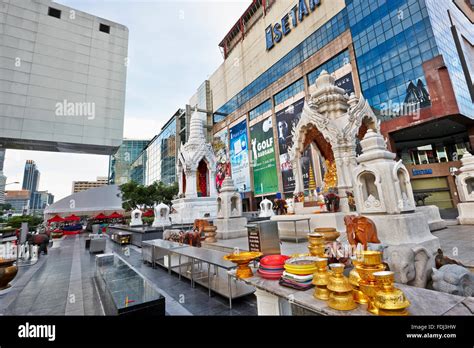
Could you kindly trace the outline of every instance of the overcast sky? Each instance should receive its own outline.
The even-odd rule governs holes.
[[[223,59],[218,44],[248,6],[252,0],[188,0],[182,1],[164,0],[58,0],[56,2],[126,25],[129,29],[129,63],[127,75],[124,134],[125,138],[151,139],[178,108],[186,104],[202,82],[222,63]],[[31,159],[35,161],[41,173],[40,190],[47,190],[55,195],[55,201],[71,194],[72,180],[94,180],[98,176],[106,176],[108,172],[108,156],[7,150],[4,171],[8,183],[22,180],[25,161]],[[6,189],[20,189],[21,185],[8,185]]]

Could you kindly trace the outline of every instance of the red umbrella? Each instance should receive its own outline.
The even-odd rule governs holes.
[[[148,211],[144,212],[142,216],[145,217],[154,217],[154,214],[153,210],[146,210]]]
[[[65,217],[64,220],[68,222],[76,221],[80,221],[81,218],[73,214],[72,215]]]
[[[55,215],[54,217],[48,220],[48,223],[59,222],[64,222],[65,220],[61,217],[59,215]]]
[[[106,217],[109,219],[118,219],[123,217],[123,215],[116,212],[115,212],[110,215]]]
[[[105,214],[101,213],[99,214],[95,217],[93,218],[97,220],[102,220],[107,219],[107,216]]]

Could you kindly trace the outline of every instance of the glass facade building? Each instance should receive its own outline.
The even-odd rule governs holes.
[[[170,184],[176,182],[176,155],[177,151],[176,144],[176,119],[174,116],[161,130],[161,131],[149,144],[146,150],[146,168],[145,181],[146,185],[150,185],[155,182],[160,181],[166,184]]]
[[[130,181],[131,177],[130,169],[132,164],[140,154],[147,144],[148,144],[149,140],[140,140],[124,139],[122,144],[114,155],[110,156],[109,165],[109,183],[112,184],[122,185]]]

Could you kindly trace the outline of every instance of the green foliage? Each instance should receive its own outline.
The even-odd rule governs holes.
[[[154,220],[154,217],[142,217],[142,222],[145,224],[152,224]]]
[[[120,187],[122,194],[122,207],[128,211],[133,210],[138,205],[144,205],[149,208],[151,208],[155,202],[162,202],[166,204],[170,204],[172,199],[178,192],[178,184],[174,183],[170,185],[167,185],[161,182],[156,182],[148,186],[140,185],[133,181],[122,185]]]
[[[12,217],[7,221],[8,225],[14,228],[20,228],[22,222],[28,222],[28,225],[30,229],[35,227],[43,222],[43,218],[38,216],[34,216],[27,215],[23,216],[16,216]]]
[[[3,203],[5,204],[0,204],[0,209],[3,213],[3,210],[8,210],[12,209],[12,208],[11,204],[7,203]]]

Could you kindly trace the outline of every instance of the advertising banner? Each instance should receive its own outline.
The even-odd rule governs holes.
[[[252,155],[252,161],[255,195],[259,195],[269,193],[274,193],[278,191],[278,180],[276,164],[274,141],[273,132],[272,117],[270,117],[265,120],[261,121],[250,128],[250,132]]]
[[[280,157],[280,168],[283,184],[283,192],[293,192],[295,188],[295,178],[294,178],[292,165],[289,156],[289,150],[293,144],[292,129],[295,127],[299,120],[303,111],[304,99],[302,99],[276,113],[278,136],[278,141]],[[315,189],[314,175],[311,158],[311,148],[309,147],[303,152],[301,160],[303,179],[305,189]],[[312,177],[310,174],[312,172]]]
[[[250,176],[249,157],[248,148],[247,125],[246,119],[230,129],[230,162],[233,181],[239,192],[245,192],[250,191]]]
[[[216,167],[216,175],[215,182],[216,188],[219,192],[226,175],[230,175],[230,166],[228,154],[227,150],[228,138],[228,132],[226,128],[214,134],[212,145],[217,160]]]

